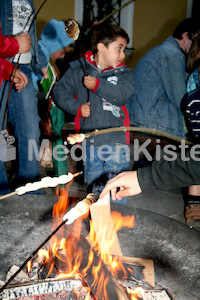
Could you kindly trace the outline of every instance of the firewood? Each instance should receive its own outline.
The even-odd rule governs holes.
[[[15,299],[19,298],[22,299],[26,297],[45,295],[51,294],[49,295],[52,297],[52,293],[56,292],[56,293],[64,291],[71,292],[74,290],[80,291],[82,287],[82,281],[77,279],[71,278],[70,279],[58,280],[49,280],[41,281],[30,283],[18,285],[11,285],[9,286],[0,293],[0,299]],[[54,299],[55,298],[48,298],[50,299]]]
[[[86,238],[82,235],[81,236],[79,242],[79,247],[81,247],[83,253],[83,257],[80,268],[80,272],[83,276],[88,286],[91,288],[92,292],[98,300],[106,300],[104,299],[115,300],[119,299],[122,300],[128,300],[128,298],[126,294],[121,287],[117,281],[113,276],[109,269],[104,263],[101,259],[91,247]],[[86,274],[83,270],[87,267],[89,254],[90,252],[90,248],[93,253],[93,258],[92,265],[88,268]],[[93,273],[93,268],[99,266],[99,270],[98,273],[99,277],[98,279],[94,278]],[[100,289],[100,286],[102,280],[102,285]]]

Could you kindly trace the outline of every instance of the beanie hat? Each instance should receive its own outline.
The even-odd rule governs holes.
[[[74,41],[74,40],[68,37],[68,36],[65,29],[65,25],[63,21],[59,21],[54,19],[51,19],[46,25],[43,30],[41,34],[41,39],[39,42],[39,44],[47,56],[48,53],[49,57],[50,57],[52,53],[53,53],[66,47],[75,42]]]

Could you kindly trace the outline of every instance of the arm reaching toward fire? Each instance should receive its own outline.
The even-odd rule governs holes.
[[[123,172],[119,174],[108,182],[100,195],[100,199],[104,197],[107,192],[111,191],[112,198],[120,200],[122,197],[135,195],[143,192],[147,192],[155,190],[167,190],[185,187],[192,185],[200,185],[200,174],[199,170],[200,166],[200,156],[197,152],[195,156],[192,149],[192,148],[186,151],[184,158],[181,153],[178,154],[176,159],[172,161],[168,161],[163,158],[159,161],[155,161],[150,165],[144,168],[140,168],[136,171]],[[119,192],[116,188],[120,188]]]
[[[100,199],[104,197],[109,191],[111,191],[111,195],[113,200],[117,200],[115,199],[121,200],[123,197],[135,195],[141,193],[141,189],[138,180],[136,171],[129,171],[127,172],[123,172],[119,174],[108,182],[102,192],[100,196]],[[117,191],[117,189],[119,186],[121,190]]]

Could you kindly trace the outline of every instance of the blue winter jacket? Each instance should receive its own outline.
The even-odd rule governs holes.
[[[91,107],[91,115],[85,119],[82,130],[82,132],[90,132],[96,129],[104,129],[113,127],[117,127],[125,125],[129,126],[129,117],[125,105],[133,94],[134,90],[134,80],[132,74],[123,63],[119,66],[115,68],[110,68],[104,69],[101,73],[92,61],[92,53],[87,51],[86,56],[89,74],[89,75],[97,78],[98,85],[94,89],[89,91],[89,99],[88,98],[87,90],[83,84],[83,77],[87,75],[85,67],[84,59],[77,60],[71,63],[70,67],[60,80],[56,83],[53,91],[56,105],[65,111],[76,116],[79,116],[80,106],[89,100]],[[126,144],[125,132],[115,132],[113,133],[102,134],[93,137],[95,146],[96,146],[118,143]],[[83,118],[80,118],[80,127],[82,126]],[[87,141],[89,143],[88,138]]]
[[[36,28],[36,22],[35,19],[29,31],[29,35],[31,36],[32,46],[31,50],[32,58],[31,64],[30,67],[37,72],[41,73],[41,69],[47,65],[47,61],[44,54],[43,53],[40,49],[38,49],[37,39]],[[0,0],[0,20],[2,27],[2,34],[8,36],[14,35],[13,34],[13,15],[12,0]],[[33,1],[31,0],[27,0],[34,11],[35,11]]]
[[[186,92],[186,81],[187,77],[186,72],[186,58],[178,43],[174,38],[170,36],[160,45],[151,50],[139,61],[134,70],[133,74],[135,81],[135,91],[133,96],[127,106],[130,116],[130,120],[132,125],[140,127],[152,128],[163,131],[169,134],[179,137],[184,137],[183,116],[180,107],[181,101]]]

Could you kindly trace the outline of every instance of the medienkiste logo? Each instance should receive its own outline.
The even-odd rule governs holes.
[[[15,141],[15,137],[11,135],[10,136],[6,128],[5,130],[0,131],[0,160],[4,162],[5,162],[17,159],[16,158],[16,147],[12,145]]]

